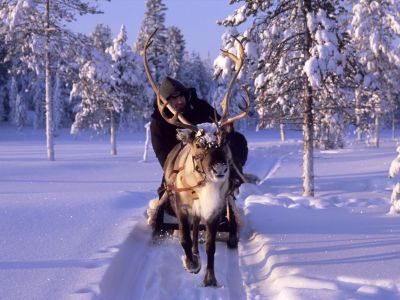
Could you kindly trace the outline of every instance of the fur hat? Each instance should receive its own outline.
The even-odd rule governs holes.
[[[160,90],[161,96],[162,96],[166,99],[173,98],[175,98],[181,95],[186,95],[187,91],[187,88],[180,82],[167,76],[163,80],[161,84]]]

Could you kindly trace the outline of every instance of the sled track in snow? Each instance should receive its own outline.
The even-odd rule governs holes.
[[[242,278],[239,266],[238,250],[227,249],[226,243],[217,242],[215,265],[216,275],[220,288],[206,288],[201,285],[205,273],[206,261],[205,244],[199,244],[202,268],[199,274],[190,274],[183,269],[180,257],[184,254],[177,237],[170,237],[154,245],[152,241],[150,229],[143,218],[133,229],[131,233],[122,245],[105,274],[100,284],[100,293],[94,299],[100,300],[113,299],[117,300],[146,299],[245,299],[245,295]]]

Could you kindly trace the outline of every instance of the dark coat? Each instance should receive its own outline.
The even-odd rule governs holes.
[[[152,145],[155,153],[161,165],[163,167],[167,156],[174,146],[178,144],[179,142],[176,137],[176,131],[177,127],[165,121],[159,112],[155,103],[154,106],[154,111],[152,115],[151,126],[150,125]],[[202,123],[211,122],[214,117],[214,108],[207,102],[198,98],[195,88],[190,88],[185,91],[186,105],[185,111],[183,112],[183,116],[191,123],[195,125]]]
[[[181,82],[169,77],[165,77],[160,87],[160,94],[166,99],[180,95],[184,95],[186,99],[186,106],[183,115],[190,123],[196,125],[202,123],[211,123],[215,118],[215,112],[213,107],[205,101],[198,98],[195,88],[187,89]],[[176,137],[176,131],[177,127],[164,120],[157,108],[156,100],[154,103],[154,110],[150,127],[152,144],[155,153],[162,168],[169,153],[175,145],[180,144]],[[244,136],[237,132],[231,131],[226,137],[228,144],[232,152],[233,159],[235,163],[241,171],[243,166],[246,162],[248,153],[247,142]]]

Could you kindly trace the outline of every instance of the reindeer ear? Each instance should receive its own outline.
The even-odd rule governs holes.
[[[176,134],[177,139],[181,141],[185,144],[190,143],[193,141],[195,136],[194,131],[190,130],[192,129],[188,129],[184,128],[186,129],[177,129],[177,136]]]

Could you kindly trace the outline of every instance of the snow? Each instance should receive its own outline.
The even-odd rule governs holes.
[[[26,129],[19,133],[10,127],[1,125],[0,133],[0,299],[237,299],[400,299],[400,239],[400,215],[393,213],[389,214],[392,183],[388,178],[390,163],[396,156],[396,142],[388,138],[389,133],[384,134],[379,150],[349,139],[347,148],[333,151],[315,151],[315,198],[302,196],[302,145],[300,132],[288,132],[287,142],[280,142],[279,133],[272,130],[246,133],[249,143],[249,157],[245,170],[260,176],[260,185],[245,184],[241,187],[237,203],[242,212],[243,225],[238,250],[229,250],[223,242],[217,242],[215,266],[219,288],[204,288],[201,284],[205,272],[206,258],[204,245],[200,245],[200,255],[203,268],[197,276],[183,270],[180,257],[183,252],[176,235],[154,245],[144,214],[149,200],[155,197],[162,173],[153,152],[149,151],[147,164],[142,161],[146,133],[119,133],[118,156],[109,155],[109,138],[79,136],[75,139],[63,130],[55,140],[56,162],[47,161],[43,132]]]

